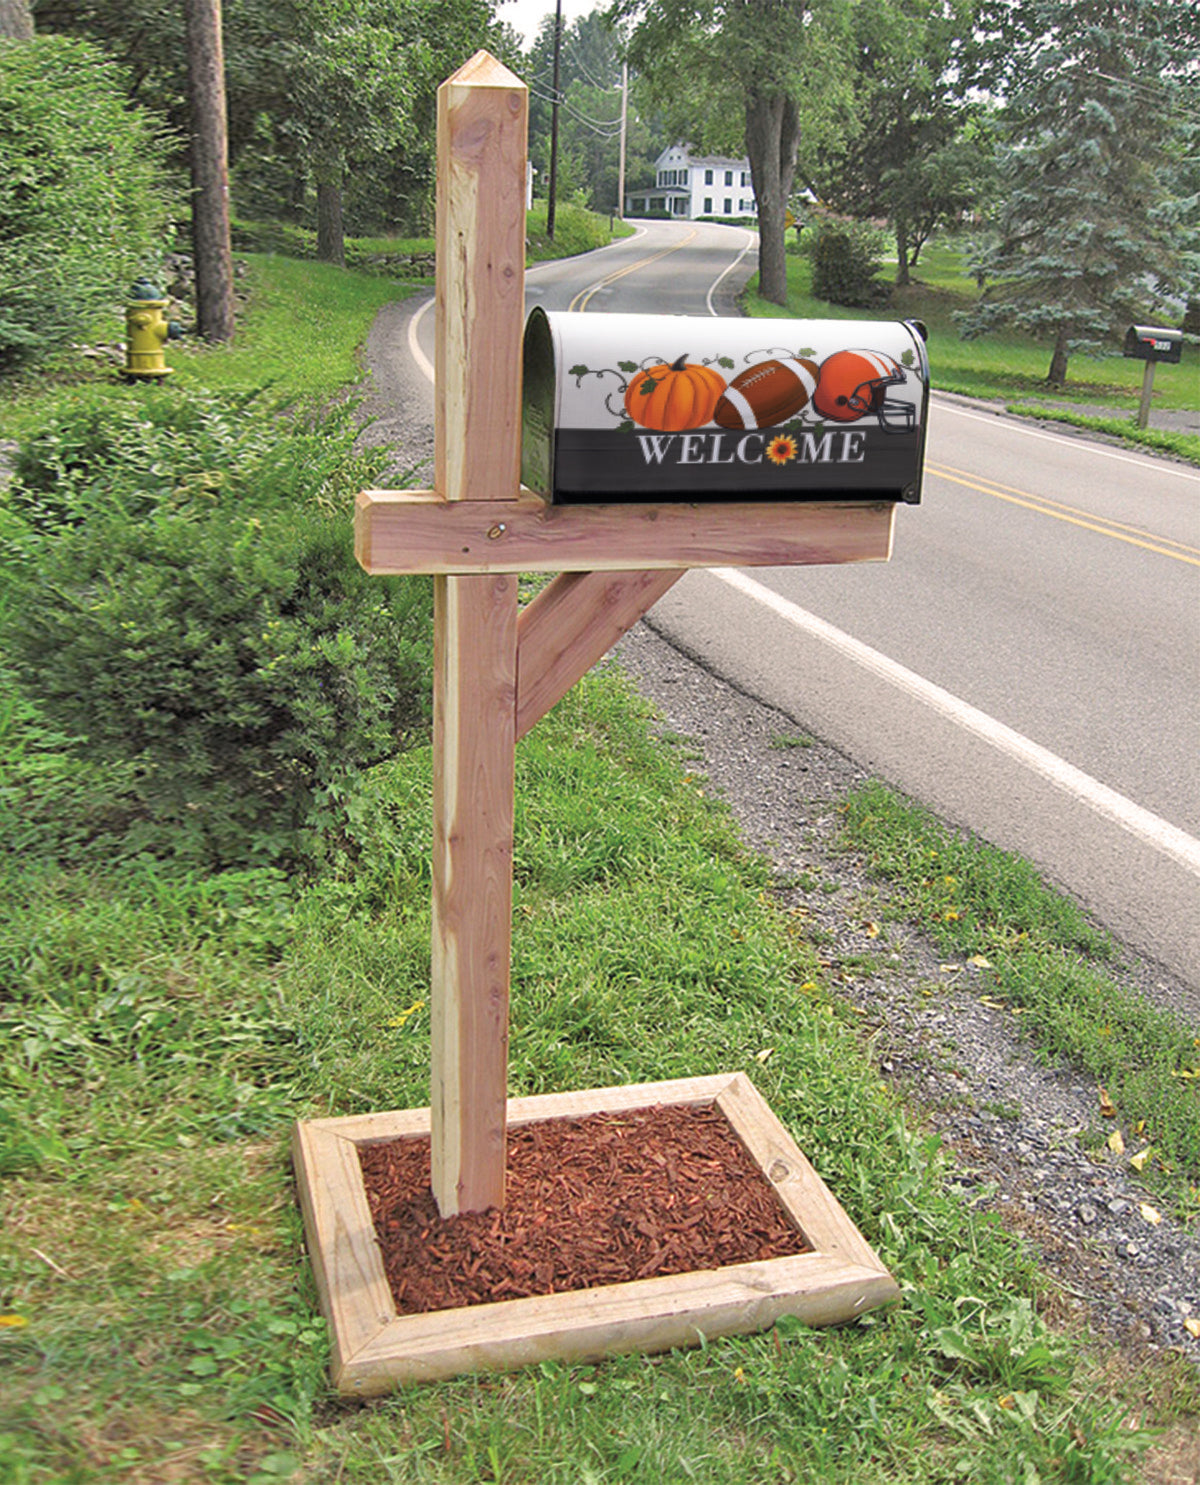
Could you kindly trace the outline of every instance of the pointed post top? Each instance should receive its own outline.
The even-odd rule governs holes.
[[[502,63],[485,49],[480,49],[454,73],[443,82],[442,87],[466,86],[473,87],[518,88],[524,90],[527,86]]]

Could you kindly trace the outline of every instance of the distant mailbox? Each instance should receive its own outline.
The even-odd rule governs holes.
[[[1181,331],[1175,329],[1134,324],[1127,329],[1124,344],[1124,356],[1154,362],[1177,364],[1181,361],[1183,336]]]
[[[915,322],[768,320],[548,312],[535,307],[527,320],[524,341],[522,483],[545,497],[561,503],[843,500],[919,502],[930,379],[922,326]]]

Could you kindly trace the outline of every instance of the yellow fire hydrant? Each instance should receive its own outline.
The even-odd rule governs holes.
[[[172,332],[166,313],[169,301],[147,278],[142,277],[132,285],[126,307],[126,362],[121,374],[127,378],[161,378],[171,374],[171,368],[166,366],[162,347]]]

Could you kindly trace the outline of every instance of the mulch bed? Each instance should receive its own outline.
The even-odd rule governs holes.
[[[429,1137],[401,1139],[359,1146],[359,1160],[384,1265],[398,1314],[413,1314],[588,1288],[804,1253],[811,1250],[722,1114],[714,1107],[661,1106],[632,1112],[604,1113],[518,1126],[509,1130],[506,1207],[441,1220],[430,1187]]]

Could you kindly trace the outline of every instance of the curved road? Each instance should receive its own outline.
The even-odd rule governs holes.
[[[888,565],[689,573],[654,609],[650,621],[673,642],[747,691],[786,712],[945,817],[1030,858],[1123,938],[1195,987],[1191,1008],[1200,1021],[1200,472],[1184,466],[1034,427],[958,400],[934,395],[923,505],[899,510],[894,557]],[[744,231],[708,223],[641,223],[636,236],[583,257],[539,265],[527,274],[527,302],[553,308],[707,315],[734,312],[733,296],[754,267],[753,238]],[[407,312],[416,364],[432,359],[429,302]]]

